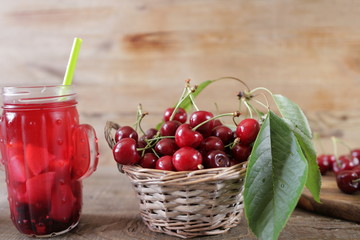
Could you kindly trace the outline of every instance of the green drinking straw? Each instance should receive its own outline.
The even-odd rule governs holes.
[[[72,84],[72,80],[76,66],[77,61],[80,49],[82,43],[82,39],[78,38],[74,38],[72,49],[68,63],[66,71],[63,82],[63,85],[70,85]]]

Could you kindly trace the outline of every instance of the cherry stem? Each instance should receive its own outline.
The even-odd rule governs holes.
[[[315,132],[314,133],[314,141],[317,142],[320,148],[321,152],[322,153],[324,154],[325,152],[324,147],[321,140],[320,135],[319,133]]]
[[[231,143],[226,146],[230,145],[230,149],[233,149],[236,144],[240,143],[240,138],[236,137],[238,138],[234,138],[236,139]]]
[[[360,178],[356,179],[351,181],[354,183],[356,183],[360,182]]]
[[[243,100],[245,105],[246,106],[250,116],[250,118],[253,118],[253,116],[251,108],[248,103],[247,101]]]
[[[243,101],[239,101],[239,110],[241,113],[242,102]]]
[[[214,101],[215,108],[217,113],[220,113],[220,109],[217,103],[215,102]]]
[[[197,86],[196,84],[192,90],[190,87],[191,86],[187,86],[189,93],[190,93],[189,96],[190,99],[192,104],[197,112],[198,110],[199,112],[199,109],[195,103],[195,101],[193,97],[193,92],[195,92],[197,88]]]
[[[152,151],[158,159],[159,158],[161,157],[156,153],[155,149],[152,148]]]
[[[192,130],[197,131],[195,130],[207,123],[215,119],[216,119],[227,116],[231,116],[236,117],[240,116],[240,112],[236,111],[237,112],[230,113],[226,113],[215,116],[202,122],[193,128]]]
[[[250,92],[250,90],[248,86],[243,80],[233,77],[222,77],[214,80],[212,80],[213,82],[222,80],[229,79],[235,80],[243,84],[246,88],[247,92]]]
[[[341,163],[339,159],[338,158],[338,151],[337,146],[336,139],[333,135],[331,138],[333,145],[335,160],[338,166],[341,166]]]
[[[145,133],[141,126],[141,122],[143,118],[147,115],[149,114],[147,113],[143,113],[142,110],[142,105],[140,104],[138,105],[137,116],[137,121],[136,119],[134,130],[137,131],[138,129],[139,128],[141,132],[145,135]]]
[[[256,109],[250,102],[247,102],[251,109],[256,113],[259,118],[260,118],[264,115]]]
[[[232,120],[236,127],[238,124],[235,120],[236,116],[235,118],[235,115],[232,119]]]
[[[266,100],[267,105],[266,105],[260,101],[255,99],[253,99],[251,100],[255,102],[268,110],[267,111],[271,110],[270,109],[269,102],[268,103],[267,98],[265,98]]]
[[[172,114],[173,115],[171,115],[169,120],[172,121],[177,111],[180,107],[181,103],[188,97],[192,94],[192,90],[190,90],[188,85],[184,88],[184,90],[181,97],[180,98],[180,99],[176,105]],[[194,105],[195,108],[196,106],[194,104],[193,100],[190,96],[190,100],[191,100],[193,105]],[[188,84],[188,82],[186,83]]]
[[[350,152],[352,149],[346,142],[341,139],[337,138],[335,138],[337,142],[341,143],[342,145],[346,147]]]
[[[273,93],[268,89],[263,87],[259,87],[257,88],[256,88],[250,91],[250,94],[253,94],[257,91],[262,90],[268,92],[272,97],[273,95]]]
[[[137,133],[138,129],[138,126],[140,118],[142,114],[142,106],[143,105],[139,104],[137,110],[136,118],[136,122],[134,124],[134,129]]]
[[[138,126],[141,132],[145,135],[146,135],[145,131],[142,129],[141,124],[142,119],[147,115],[149,114],[147,113],[142,113],[139,119]]]
[[[147,144],[144,148],[137,148],[137,151],[141,151],[146,150],[155,146],[155,145],[159,140],[168,138],[172,138],[172,139],[176,137],[174,136],[158,136],[158,134],[156,135],[152,138],[151,139],[147,139],[145,140]]]

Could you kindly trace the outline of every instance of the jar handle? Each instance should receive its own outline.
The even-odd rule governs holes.
[[[4,152],[5,154],[5,139],[4,141],[2,131],[4,131],[5,128],[3,127],[5,123],[4,120],[4,116],[2,115],[0,115],[0,171],[4,171],[5,169],[3,155]]]
[[[87,124],[82,124],[77,126],[74,130],[73,134],[74,152],[72,162],[72,178],[77,180],[81,180],[89,176],[96,170],[98,163],[98,158],[99,154],[96,133],[93,127]]]

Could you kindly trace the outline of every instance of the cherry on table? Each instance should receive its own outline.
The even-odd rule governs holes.
[[[338,161],[333,162],[332,169],[333,170],[335,174],[337,174],[341,171],[346,170],[350,170],[354,168],[354,166],[350,158],[350,156],[344,155],[343,155],[339,157]]]
[[[230,160],[226,153],[220,150],[213,150],[207,154],[204,160],[204,166],[207,168],[214,168],[225,167],[229,167],[230,165]]]
[[[351,194],[357,190],[358,190],[359,186],[359,182],[353,180],[357,180],[359,179],[359,175],[354,171],[349,170],[345,170],[340,172],[336,175],[336,181],[339,188],[339,189],[345,193]]]
[[[260,129],[260,126],[257,120],[255,119],[249,118],[241,121],[238,125],[236,129],[236,134],[239,139],[240,137],[240,142],[246,145],[248,145],[254,142],[257,136]]]
[[[329,172],[330,168],[331,170],[332,162],[330,162],[330,156],[332,155],[326,155],[322,154],[317,157],[317,162],[321,175],[325,175],[328,170]]]
[[[168,121],[164,123],[161,127],[160,132],[161,136],[175,136],[176,131],[177,129],[182,123],[176,120],[171,120],[173,121]]]
[[[156,167],[154,168],[161,170],[174,171],[175,169],[172,162],[172,156],[167,155],[167,156],[160,157],[157,161],[156,163]]]
[[[211,135],[214,136],[218,137],[223,141],[224,145],[226,145],[233,141],[233,139],[234,139],[232,130],[228,127],[223,125],[221,125],[214,128],[213,129]]]
[[[175,135],[175,140],[176,144],[180,147],[184,147],[187,146],[196,148],[197,147],[200,145],[203,139],[203,137],[199,132],[195,131],[193,131],[189,124],[183,124],[177,128]]]
[[[166,139],[161,139],[160,141],[156,143],[155,147],[155,151],[160,155],[164,156],[165,155],[173,155],[179,148],[174,139],[168,138],[164,138]]]
[[[145,155],[140,159],[139,164],[141,166],[144,168],[148,168],[153,169],[156,167],[156,163],[158,159],[154,153],[145,153],[147,154],[143,154]]]
[[[185,123],[187,119],[187,115],[186,111],[182,108],[178,108],[177,111],[174,116],[172,120],[174,120],[178,121],[182,123]],[[165,110],[163,118],[165,122],[169,121],[171,116],[173,113],[175,109],[176,108],[169,108]]]
[[[352,150],[351,151],[351,156],[354,157],[359,158],[360,160],[360,149],[354,149]]]
[[[122,139],[116,143],[113,149],[113,154],[115,161],[119,163],[120,164],[127,165],[131,165],[136,164],[140,160],[140,156],[136,148],[136,141],[132,138],[126,138]]]
[[[199,151],[191,147],[183,147],[181,148],[175,152],[172,158],[172,162],[176,170],[181,171],[185,171],[196,170],[200,168],[203,160],[202,161],[202,156]]]
[[[121,140],[122,139],[127,138],[131,138],[135,140],[137,143],[138,139],[138,135],[137,133],[132,127],[128,126],[123,126],[118,129],[115,134],[115,141],[117,142]]]
[[[197,111],[193,113],[192,113],[190,117],[189,122],[190,126],[193,128],[202,123],[214,117],[212,113],[207,111]],[[205,136],[205,137],[210,136],[212,130],[214,125],[214,120],[210,120],[210,121],[206,123],[198,128],[196,130]]]

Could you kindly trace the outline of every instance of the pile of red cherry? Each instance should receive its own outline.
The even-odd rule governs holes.
[[[355,192],[360,189],[360,149],[352,149],[349,155],[341,155],[338,159],[333,155],[325,154],[317,156],[317,161],[321,174],[324,175],[329,171],[335,172],[337,185],[342,192],[350,194]]]
[[[230,128],[222,124],[211,112],[205,111],[196,111],[191,114],[187,124],[187,112],[183,109],[179,107],[173,115],[175,108],[167,108],[163,117],[164,122],[159,130],[152,128],[146,131],[142,137],[138,138],[138,134],[131,126],[125,126],[121,127],[116,131],[115,138],[116,144],[113,148],[113,153],[115,161],[123,165],[132,165],[137,164],[145,168],[173,171],[188,171],[206,168],[228,167],[247,160],[252,150],[252,145],[258,134],[260,127],[259,122],[252,118],[248,118],[241,121],[236,127],[236,131],[233,132]]]

